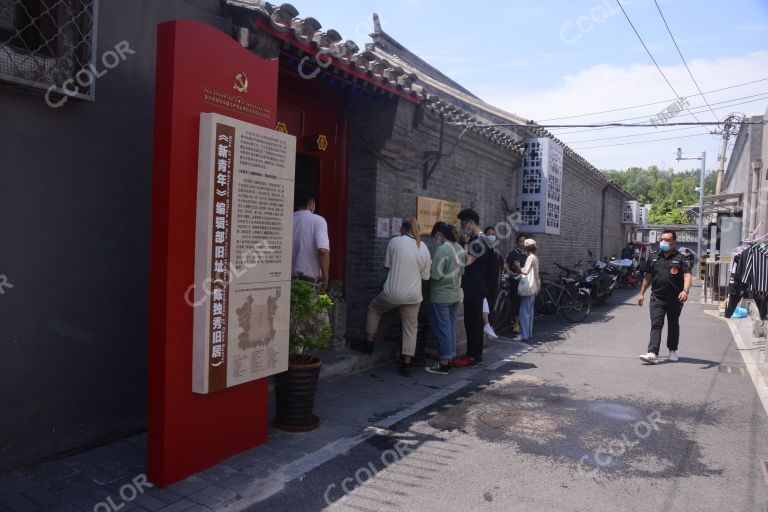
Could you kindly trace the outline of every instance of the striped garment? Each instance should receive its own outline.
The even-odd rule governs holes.
[[[741,276],[742,282],[747,285],[750,292],[759,293],[768,293],[768,245],[761,243],[754,245],[746,251],[746,255],[742,254],[742,259],[746,258],[743,272]]]

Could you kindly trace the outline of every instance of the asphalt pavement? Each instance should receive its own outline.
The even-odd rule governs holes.
[[[764,511],[768,510],[768,447],[766,414],[726,322],[697,303],[699,288],[681,314],[682,331],[678,363],[666,361],[666,348],[662,349],[661,365],[645,365],[637,357],[646,351],[649,327],[648,306],[637,307],[634,290],[619,290],[607,305],[595,309],[587,324],[569,325],[551,316],[538,319],[532,348],[502,338],[494,343],[484,368],[470,371],[457,370],[449,378],[430,375],[429,387],[454,386],[443,397],[419,411],[368,431],[370,435],[296,478],[272,496],[255,504],[250,510],[394,511],[399,510],[450,511],[488,510],[509,511]],[[413,380],[424,385],[424,376],[416,375]]]

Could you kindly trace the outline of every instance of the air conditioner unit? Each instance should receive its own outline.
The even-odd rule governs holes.
[[[640,224],[640,205],[638,201],[624,201],[622,211],[622,218],[621,222],[624,224]]]

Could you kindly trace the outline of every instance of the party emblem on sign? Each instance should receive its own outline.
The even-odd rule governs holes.
[[[326,135],[322,134],[321,133],[318,137],[317,142],[317,146],[321,151],[325,151],[326,150],[328,145],[328,141]]]
[[[673,266],[670,270],[671,274],[674,275],[678,274],[679,270],[678,268],[674,267]]]
[[[248,79],[245,73],[240,72],[236,75],[234,79],[233,89],[240,93],[248,93]]]
[[[288,133],[287,126],[284,122],[278,122],[276,126],[276,130],[283,133]]]

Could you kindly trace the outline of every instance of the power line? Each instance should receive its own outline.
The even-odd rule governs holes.
[[[507,123],[508,124],[478,125],[478,128],[499,127],[546,128],[577,127],[641,127],[653,127],[656,126],[652,124],[630,123],[615,123],[593,124],[548,125],[530,124],[523,125]],[[724,122],[700,122],[686,122],[666,123],[665,126],[719,126]],[[767,125],[768,121],[759,121],[755,122],[742,122],[738,124],[753,125]],[[464,124],[462,123],[453,123],[456,124]]]
[[[757,96],[762,96],[768,94],[768,92],[762,92],[760,93],[746,96],[722,101],[720,102],[713,103],[713,105],[722,105],[726,103],[730,103],[744,99],[753,98]],[[647,116],[639,116],[637,117],[627,118],[615,120],[614,122],[630,121],[642,119],[647,119]],[[730,105],[723,105],[728,107],[750,103],[755,101],[759,101],[764,99],[768,99],[768,95],[767,97],[759,98],[756,100],[739,103],[734,103]],[[563,132],[557,135],[561,136],[574,133],[579,133],[587,131],[594,131],[592,130],[577,130],[573,131]],[[690,114],[681,114],[684,115],[692,115]]]
[[[601,148],[627,145],[638,144],[642,143],[663,141],[676,140],[681,138],[700,137],[704,134],[695,134],[693,135],[687,135],[675,137],[660,138],[656,139],[651,139],[643,141],[635,141],[631,142],[610,144],[604,145],[592,146],[577,148],[572,148],[577,151],[588,149]]]
[[[700,125],[697,124],[696,126],[692,126],[681,128],[676,128],[668,130],[663,130],[655,132],[646,132],[637,134],[608,137],[593,139],[588,139],[582,140],[565,142],[569,145],[581,143],[615,139],[643,136],[646,135],[653,135],[663,133],[674,132],[693,129]]]
[[[683,55],[661,10],[657,0],[653,0],[669,34],[686,69],[690,77],[694,83],[699,93],[713,115],[717,120],[717,116],[712,109],[692,73]]]
[[[659,72],[662,76],[666,82],[677,98],[681,97],[674,88],[671,83],[663,72],[650,51],[637,30],[628,15],[621,2],[621,0],[617,0],[618,5],[638,38]],[[696,121],[698,121],[695,115],[691,112],[690,108],[687,108]]]
[[[676,100],[679,98],[672,98],[674,99],[665,100],[633,106],[617,108],[608,110],[574,115],[540,120],[540,122],[554,121],[581,117],[585,117],[614,112],[639,108],[661,104],[667,104]],[[725,87],[708,91],[705,94],[713,93],[735,88],[741,87],[768,80],[768,77],[761,79]]]
[[[506,123],[488,124],[457,122],[446,122],[447,125],[474,127],[480,129],[496,127],[519,128],[550,128],[573,127],[653,127],[656,126],[652,124],[630,123],[615,123],[593,124],[573,124],[565,125],[561,124],[553,125],[529,124]],[[715,126],[723,124],[723,122],[685,122],[667,123],[666,126]],[[745,125],[767,125],[768,121],[759,121],[755,122],[749,121],[744,121],[739,123]]]

